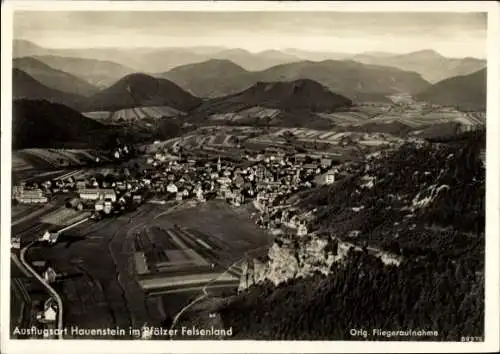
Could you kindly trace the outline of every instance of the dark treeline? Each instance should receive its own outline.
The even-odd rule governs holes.
[[[336,265],[330,276],[317,275],[307,279],[294,279],[275,287],[269,283],[253,287],[230,303],[221,313],[225,326],[232,326],[235,333],[233,339],[292,340],[437,340],[460,341],[461,336],[482,336],[484,328],[484,276],[479,265],[466,258],[453,261],[441,258],[435,263],[417,263],[409,260],[398,266],[386,266],[378,259],[365,253],[351,251],[343,265]],[[376,336],[354,337],[350,334],[350,329],[365,329],[369,331],[376,328],[387,330],[415,330],[438,331],[438,336],[384,338]]]
[[[385,338],[393,340],[437,340],[460,341],[462,336],[482,336],[484,332],[484,225],[485,171],[479,156],[479,151],[485,147],[484,132],[472,132],[446,143],[421,145],[407,144],[381,158],[359,165],[350,175],[330,186],[319,187],[300,202],[304,210],[317,209],[313,230],[358,244],[379,248],[404,258],[399,266],[384,265],[379,259],[365,252],[351,251],[341,264],[335,264],[329,276],[319,275],[305,279],[292,279],[276,288],[270,283],[254,286],[234,299],[222,312],[224,326],[233,326],[236,338],[274,339],[361,340],[365,338],[351,336],[350,329],[417,330],[438,331],[438,337]],[[373,186],[368,188],[366,176],[374,177]],[[369,336],[366,340],[384,340],[385,337]],[[360,231],[356,237],[348,235],[353,230]],[[416,203],[428,197],[429,203]],[[365,207],[355,212],[352,207]]]

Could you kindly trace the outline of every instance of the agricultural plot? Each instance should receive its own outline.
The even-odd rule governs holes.
[[[372,117],[369,113],[352,111],[354,112],[347,112],[325,113],[317,113],[322,118],[327,119],[338,125],[343,126],[354,125],[362,123]]]
[[[141,107],[140,109],[149,117],[153,118],[172,117],[184,115],[185,113],[168,106],[151,106],[149,107]]]
[[[25,217],[30,215],[30,214],[40,208],[36,205],[19,204],[17,205],[13,205],[11,208],[11,219],[14,220],[19,220]]]
[[[485,125],[486,123],[486,113],[484,112],[467,112],[466,114],[468,119],[475,124],[480,125]]]
[[[320,130],[314,130],[301,128],[285,129],[281,129],[273,133],[252,139],[253,142],[264,144],[275,144],[281,140],[283,140],[282,136],[288,132],[292,133],[297,140],[301,142],[324,143],[331,144],[332,147],[339,145],[343,139],[349,141],[349,144],[355,143],[368,146],[379,146],[388,143],[399,143],[403,140],[389,133],[374,132],[370,133],[362,132],[339,132],[331,131],[327,132]]]
[[[100,121],[100,122],[103,121],[107,120],[111,118],[112,112],[106,111],[96,111],[92,112],[86,112],[82,113],[84,116],[92,119]]]
[[[14,151],[12,154],[13,158],[13,171],[24,171],[30,169],[45,169],[66,166],[79,166],[94,162],[97,155],[103,161],[108,161],[109,159],[99,152],[89,150],[67,149],[53,149],[31,148]]]
[[[177,227],[171,227],[170,219],[164,219],[156,223],[151,224],[136,234],[134,245],[134,267],[141,287],[145,292],[165,295],[173,293],[188,292],[201,288],[211,281],[220,276],[216,283],[226,286],[234,286],[238,284],[239,278],[228,274],[224,279],[221,275],[224,268],[219,261],[222,254],[220,245],[211,243],[212,239]],[[209,264],[214,264],[213,268]]]
[[[146,107],[137,107],[124,109],[116,111],[112,113],[111,120],[116,121],[120,120],[127,121],[142,120],[146,118],[159,119],[165,117],[174,117],[184,115],[185,113],[168,106],[148,106]]]
[[[219,245],[228,245],[235,255],[237,257],[240,252],[266,245],[270,238],[264,231],[260,229],[251,221],[250,216],[245,208],[235,208],[221,202],[213,201],[193,208],[171,212],[168,219],[196,232],[198,232],[218,240]],[[216,242],[210,242],[211,245]]]
[[[485,124],[485,121],[481,115],[481,113],[465,113],[453,109],[442,107],[430,107],[423,105],[412,104],[412,105],[406,108],[399,107],[385,113],[379,115],[359,124],[362,125],[365,123],[376,123],[389,124],[395,122],[406,125],[413,129],[419,129],[429,125],[451,123],[458,123],[464,126],[475,126]]]
[[[13,151],[12,156],[12,170],[15,171],[19,171],[28,170],[34,168],[33,163],[32,165],[29,161],[19,154]]]
[[[281,112],[279,109],[275,109],[257,106],[256,106],[237,112],[233,112],[217,114],[213,114],[209,117],[211,120],[222,121],[229,121],[234,122],[242,120],[251,119],[273,119],[277,117]]]
[[[68,208],[62,207],[54,211],[41,217],[40,220],[44,223],[60,226],[65,226],[70,225],[85,218],[90,216],[90,212],[80,212],[76,210]]]
[[[163,149],[171,149],[175,147],[182,147],[183,149],[190,150],[201,149],[207,147],[235,147],[238,140],[242,140],[246,138],[246,135],[232,135],[218,134],[212,135],[197,134],[193,135],[189,135],[178,138],[169,139],[169,140],[155,144],[149,145],[145,148],[149,153],[158,151]]]
[[[218,278],[218,282],[225,282],[229,281],[235,283],[235,286],[239,282],[238,278],[228,273],[221,274],[207,273],[205,274],[200,274],[180,276],[168,277],[161,277],[150,279],[145,279],[140,281],[141,285],[145,290],[149,290],[161,288],[174,288],[186,286],[204,285],[209,282],[214,278]]]

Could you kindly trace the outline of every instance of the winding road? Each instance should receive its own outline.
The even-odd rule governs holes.
[[[234,266],[248,258],[250,254],[259,251],[263,249],[268,249],[270,245],[266,245],[255,249],[254,250],[245,252],[244,256],[239,259],[226,268],[224,272],[220,273],[215,277],[205,284],[205,285],[202,289],[202,294],[198,297],[185,306],[175,315],[171,325],[170,330],[173,330],[179,319],[184,313],[197,303],[210,295],[207,290],[207,287],[216,282],[221,277],[231,270]]]
[[[22,266],[38,280],[47,290],[52,297],[57,303],[57,323],[58,333],[57,335],[58,339],[63,339],[63,303],[61,298],[59,294],[53,289],[47,281],[36,272],[26,260],[26,253],[31,246],[35,245],[36,241],[28,243],[25,247],[21,249],[20,255],[20,259]],[[78,225],[90,219],[86,218],[60,229],[57,233],[60,233]]]
[[[57,311],[58,316],[57,320],[58,336],[57,334],[58,339],[63,339],[63,305],[62,300],[58,293],[36,272],[26,260],[25,255],[29,248],[35,244],[35,242],[30,242],[21,250],[20,254],[20,258],[21,262],[26,269],[45,287],[52,297],[56,300],[58,308]]]
[[[245,259],[246,256],[241,258],[232,264],[228,267],[227,267],[225,271],[219,274],[208,282],[205,285],[202,289],[202,294],[198,297],[185,306],[175,315],[171,325],[170,330],[173,330],[179,319],[182,315],[185,312],[194,305],[209,295],[207,291],[207,287],[211,284],[215,282],[221,277],[231,270],[230,269],[240,262]]]

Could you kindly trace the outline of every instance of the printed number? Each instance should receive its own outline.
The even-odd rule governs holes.
[[[461,342],[479,342],[483,341],[483,338],[481,337],[461,337]]]

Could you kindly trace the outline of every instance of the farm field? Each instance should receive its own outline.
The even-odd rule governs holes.
[[[165,213],[170,208],[166,205],[145,204],[131,214],[102,220],[98,222],[88,221],[62,233],[62,241],[51,247],[33,247],[28,255],[30,260],[47,260],[57,272],[64,275],[63,279],[55,285],[66,305],[65,326],[77,325],[83,328],[110,327],[139,327],[146,323],[158,327],[166,318],[174,316],[179,310],[200,293],[202,287],[220,275],[220,280],[210,285],[215,288],[226,287],[236,288],[241,270],[236,268],[224,273],[230,262],[243,257],[245,252],[268,246],[269,237],[249,220],[246,211],[214,204],[207,208],[191,208]],[[57,209],[50,209],[42,216],[47,222],[60,216]],[[191,225],[192,213],[197,213],[199,225]],[[217,221],[208,222],[207,218],[213,219],[213,212],[220,216]]]
[[[236,147],[238,141],[242,141],[248,137],[246,135],[220,134],[209,135],[201,134],[195,134],[191,133],[188,135],[178,137],[161,142],[157,144],[151,144],[146,147],[146,151],[150,153],[180,147],[187,150],[193,150],[207,148],[232,148]]]
[[[56,231],[65,226],[72,224],[89,216],[87,212],[79,212],[75,210],[67,209],[64,205],[64,197],[59,196],[52,200],[47,204],[34,206],[20,204],[12,206],[11,229],[12,235],[20,237],[23,244],[27,243],[41,236],[46,230]]]
[[[52,212],[41,217],[40,220],[41,222],[58,226],[62,227],[70,225],[77,222],[90,216],[90,212],[82,212],[72,209],[64,207],[60,207],[60,208]]]
[[[193,231],[210,237],[209,241],[214,243],[217,242],[221,246],[226,245],[235,253],[235,257],[238,258],[238,252],[244,252],[250,249],[265,246],[270,239],[270,236],[256,226],[251,220],[248,211],[243,207],[234,208],[223,202],[215,201],[211,201],[193,208],[182,210],[172,212],[169,216],[169,220]]]
[[[165,117],[175,117],[184,115],[185,113],[168,106],[145,106],[141,107],[138,107],[123,109],[116,111],[105,111],[87,112],[83,113],[86,117],[94,119],[104,123],[109,122],[107,123],[122,121],[132,121],[146,119],[144,118],[159,119]]]
[[[373,116],[379,113],[375,113],[352,111],[348,112],[324,113],[319,113],[318,115],[323,118],[330,120],[334,123],[341,126],[347,126],[351,125],[360,124],[372,118]]]
[[[236,147],[238,142],[242,142],[250,136],[260,134],[264,130],[250,126],[239,126],[235,127],[229,126],[219,126],[215,127],[211,126],[205,126],[192,131],[185,135],[162,141],[158,141],[152,144],[143,145],[142,148],[148,153],[153,153],[177,146],[190,150],[191,149],[200,149],[205,147],[224,148],[229,148]]]
[[[44,169],[73,166],[79,166],[94,162],[97,156],[103,161],[107,161],[108,159],[103,153],[90,150],[64,149],[50,149],[32,148],[13,151],[12,155],[13,167],[12,165],[13,171],[22,171],[28,169]]]
[[[109,119],[111,115],[111,112],[107,111],[95,111],[93,112],[85,112],[81,114],[85,116],[85,117],[93,119],[100,121]]]
[[[252,139],[254,141],[264,143],[276,143],[281,138],[288,133],[291,133],[298,141],[319,142],[317,143],[323,142],[337,145],[344,139],[349,139],[361,144],[368,142],[379,141],[383,143],[388,142],[398,143],[402,142],[402,139],[393,135],[386,133],[381,133],[375,132],[371,133],[359,132],[345,132],[316,130],[301,128],[284,128],[275,131],[267,135],[263,135]]]
[[[225,113],[219,114],[213,114],[209,116],[210,120],[217,121],[227,121],[236,122],[244,120],[253,119],[265,119],[267,118],[272,119],[279,115],[280,111],[279,109],[275,109],[263,107],[255,106],[238,112]]]
[[[149,214],[158,207],[146,206],[128,217],[112,218],[96,222],[89,221],[63,233],[64,239],[69,240],[73,238],[78,241],[70,243],[59,243],[49,248],[34,248],[30,255],[32,259],[47,259],[57,272],[67,274],[67,278],[56,285],[66,306],[66,325],[77,325],[83,328],[113,327],[118,326],[126,328],[130,325],[142,325],[145,321],[152,320],[159,324],[156,311],[147,303],[144,295],[136,283],[133,273],[129,273],[128,265],[133,265],[127,254],[127,236],[137,224],[149,219]],[[129,223],[130,219],[136,222]]]

